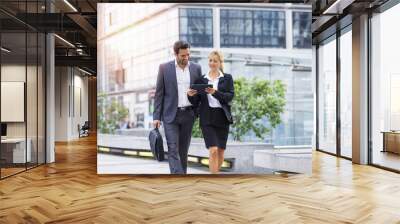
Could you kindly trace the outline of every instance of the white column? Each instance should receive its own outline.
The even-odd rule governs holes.
[[[292,10],[286,10],[285,13],[286,13],[285,17],[286,29],[286,48],[288,49],[292,49],[293,47],[293,34],[292,17]]]
[[[46,69],[46,147],[46,163],[50,163],[55,162],[55,147],[54,143],[55,129],[55,52],[54,35],[50,33],[46,35],[46,64],[47,62]]]
[[[318,112],[317,109],[317,104],[316,100],[317,100],[316,94],[317,94],[316,82],[316,78],[317,70],[316,72],[318,62],[316,61],[317,57],[316,58],[317,53],[317,49],[315,45],[312,45],[312,79],[313,85],[312,83],[313,93],[313,100],[314,104],[313,106],[314,110],[313,119],[314,122],[312,123],[314,124],[312,140],[312,148],[314,151],[317,147],[316,148],[316,143],[317,139],[316,139],[317,121],[316,116]]]
[[[72,93],[73,89],[72,82],[72,67],[58,66],[55,70],[56,75],[55,102],[55,141],[69,141],[73,139],[72,133],[73,113],[72,109],[73,101]]]
[[[46,163],[51,163],[55,162],[55,101],[55,38],[53,33],[47,33],[46,36],[46,82],[46,134]],[[51,1],[46,1],[46,12],[49,13],[54,12],[55,10],[54,6]]]
[[[217,49],[220,48],[220,8],[218,7],[214,8],[213,9],[213,45],[214,45],[213,47]]]
[[[67,120],[67,141],[69,141],[73,139],[74,137],[73,132],[74,120],[76,116],[75,111],[75,85],[74,80],[75,82],[75,72],[73,67],[69,67],[67,68],[68,74],[68,80],[67,82],[69,86],[69,92],[67,92],[68,98],[70,99],[68,102],[68,110],[70,111],[69,113],[70,115]]]
[[[368,54],[368,44],[367,40],[368,30],[368,19],[367,15],[363,15],[353,20],[352,28],[352,93],[353,96],[352,103],[352,159],[354,163],[361,164],[367,164],[368,160],[368,86],[368,60],[367,62]]]

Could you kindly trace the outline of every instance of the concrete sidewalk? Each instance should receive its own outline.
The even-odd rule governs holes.
[[[131,157],[111,155],[103,154],[98,152],[97,159],[97,173],[100,174],[170,174],[169,166],[167,160],[160,162],[153,159],[147,159]],[[187,174],[209,174],[207,167],[192,167],[188,166]]]

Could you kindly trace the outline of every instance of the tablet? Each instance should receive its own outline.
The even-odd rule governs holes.
[[[205,90],[208,87],[212,88],[214,86],[210,84],[192,84],[190,88],[196,90],[197,90],[198,93],[206,93]]]

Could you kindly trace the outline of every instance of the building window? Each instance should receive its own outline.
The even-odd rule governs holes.
[[[293,46],[295,48],[311,48],[311,12],[293,12]]]
[[[221,47],[265,47],[284,48],[286,47],[285,32],[285,11],[271,11],[249,10],[241,10],[221,9],[220,14]]]
[[[180,24],[179,28],[180,32],[180,39],[184,40],[189,42],[191,46],[196,47],[213,47],[213,40],[212,9],[202,9],[184,8],[180,8],[179,11],[179,18]]]

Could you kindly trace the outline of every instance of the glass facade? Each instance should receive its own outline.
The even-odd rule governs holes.
[[[349,31],[341,35],[340,40],[340,123],[340,133],[341,139],[340,141],[341,145],[340,149],[341,155],[350,158],[352,157],[352,34],[351,29]]]
[[[281,136],[275,136],[275,141],[281,139],[285,136],[288,136],[287,141],[282,144],[289,145],[311,145],[312,141],[311,137],[314,132],[314,95],[313,80],[311,76],[311,69],[308,71],[293,71],[292,74],[294,76],[290,82],[291,89],[288,91],[292,93],[289,97],[292,97],[292,100],[288,100],[288,108],[291,108],[288,112],[289,120],[285,123],[283,125],[287,126],[286,131],[282,132]],[[276,131],[276,135],[280,132]]]
[[[286,44],[285,11],[240,10],[236,9],[220,9],[220,31],[221,47],[256,47],[260,48],[264,47],[285,48]]]
[[[0,13],[0,19],[10,21],[7,23],[1,23],[0,32],[0,39],[1,53],[0,62],[1,70],[0,77],[1,103],[0,107],[1,115],[2,137],[0,147],[0,177],[3,178],[45,163],[45,66],[45,35],[42,33],[18,21],[6,14]],[[18,2],[19,13],[36,13],[41,12],[44,1],[26,2]],[[15,2],[5,2],[0,4],[15,4]]]
[[[372,164],[381,166],[400,171],[400,102],[398,97],[400,94],[400,64],[398,60],[398,53],[400,49],[399,41],[400,33],[393,27],[397,27],[400,20],[400,3],[391,8],[379,14],[375,14],[371,19],[371,38],[372,42],[371,57],[371,92],[370,105],[371,103],[370,119],[372,123],[370,126],[372,144],[371,155],[371,160]]]
[[[352,22],[344,19],[342,24],[350,23],[341,30],[335,32],[341,36],[332,36],[317,45],[317,82],[318,88],[317,97],[318,101],[317,108],[318,127],[317,134],[317,145],[319,150],[329,152],[358,162],[371,164],[383,168],[395,171],[400,171],[400,102],[397,97],[400,93],[400,66],[397,55],[400,50],[398,42],[400,35],[394,28],[400,20],[400,4],[387,3],[379,7],[372,13],[372,17],[360,18],[356,23],[358,27],[355,31]],[[356,127],[365,126],[363,130],[353,130],[353,120],[359,122]],[[353,132],[357,137],[357,145],[353,149]],[[368,19],[368,29],[364,31],[365,27],[360,25]],[[353,111],[353,104],[357,106],[357,115]],[[354,92],[353,87],[357,87],[359,92]],[[358,47],[354,48],[352,43],[357,43]],[[360,68],[353,69],[354,63]],[[364,45],[364,40],[368,40],[368,44]],[[352,115],[361,116],[354,119]],[[369,118],[364,120],[366,113]],[[353,159],[353,154],[358,156]],[[352,100],[357,100],[355,104]],[[335,122],[340,122],[338,126]],[[369,130],[365,130],[368,126]]]
[[[183,8],[179,8],[179,25],[180,39],[188,41],[192,47],[213,47],[213,16],[212,9],[199,9]]]
[[[310,12],[292,12],[292,16],[293,36],[293,47],[296,48],[311,48],[311,37],[312,39],[311,31],[312,13]]]
[[[337,74],[336,67],[336,38],[326,43],[319,45],[318,52],[318,115],[318,148],[321,150],[336,154],[336,136],[337,131],[336,116],[336,92],[336,78]]]

